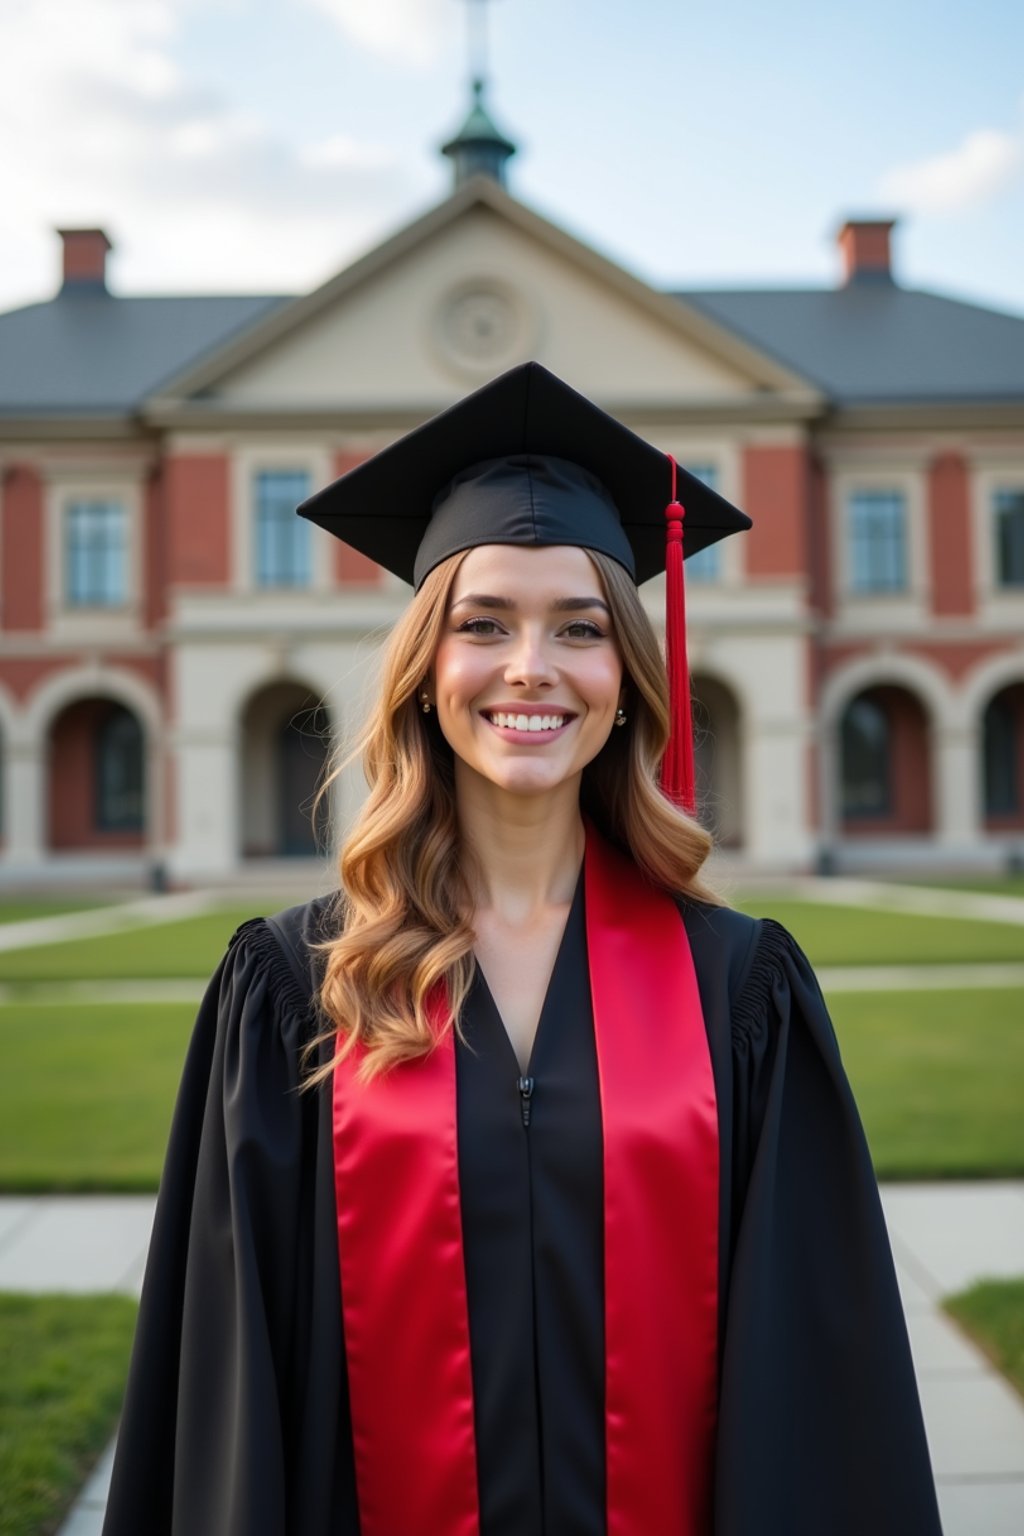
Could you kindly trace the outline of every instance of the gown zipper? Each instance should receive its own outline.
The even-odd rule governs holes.
[[[538,1467],[540,1478],[540,1512],[541,1522],[539,1536],[544,1536],[546,1525],[545,1471],[543,1445],[543,1422],[541,1406],[537,1330],[537,1315],[534,1223],[532,1177],[532,1159],[530,1154],[529,1135],[526,1144],[529,1186],[529,1233],[533,1331],[534,1388],[538,1433]],[[531,1076],[518,1076],[517,1081],[523,1127],[528,1130],[531,1116],[531,1102],[535,1086],[535,1079]]]

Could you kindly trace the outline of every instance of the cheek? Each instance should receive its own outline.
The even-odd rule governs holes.
[[[438,702],[442,707],[449,699],[466,700],[478,693],[485,682],[489,670],[484,652],[442,641],[435,656],[434,673]]]
[[[606,654],[600,656],[595,654],[593,664],[579,677],[578,685],[583,696],[596,708],[606,705],[613,708],[617,705],[623,677],[622,665],[617,656]]]

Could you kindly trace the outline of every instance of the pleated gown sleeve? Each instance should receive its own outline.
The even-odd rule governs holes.
[[[198,1014],[177,1102],[152,1237],[103,1536],[308,1536],[357,1536],[335,1237],[329,1093],[297,1094],[300,1049],[310,1025],[309,994],[291,971],[268,924],[260,920],[239,929],[206,992]]]
[[[864,1135],[823,997],[807,957],[784,927],[767,919],[757,926],[757,941],[730,1013],[730,1060],[723,1070],[719,1048],[720,1123],[731,1169],[722,1325],[719,1426],[716,1471],[716,1536],[908,1536],[939,1536],[940,1524],[911,1355],[879,1195]]]

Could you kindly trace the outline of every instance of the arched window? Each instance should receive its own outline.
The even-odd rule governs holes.
[[[96,732],[96,803],[95,820],[98,830],[142,831],[144,821],[144,755],[142,730],[135,716],[125,707],[116,705],[98,726]]]
[[[991,700],[984,714],[983,725],[984,789],[986,816],[1012,815],[1021,809],[1019,789],[1020,779],[1018,755],[1019,746],[1017,724],[1018,709],[1013,689],[1005,689]]]
[[[868,696],[862,695],[850,703],[843,716],[841,728],[841,751],[842,813],[844,817],[874,817],[888,814],[892,810],[891,799],[890,729],[887,714],[882,705]]]

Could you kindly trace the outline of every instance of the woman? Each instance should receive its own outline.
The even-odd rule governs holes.
[[[820,991],[804,955],[784,928],[730,911],[700,879],[711,840],[689,813],[693,787],[681,620],[681,557],[748,520],[679,470],[686,519],[672,492],[676,466],[534,363],[505,375],[323,491],[301,510],[417,585],[386,651],[381,696],[365,740],[370,796],[341,853],[342,893],[241,927],[202,1004],[172,1130],[105,1530],[219,1536],[820,1536],[929,1536],[940,1529],[907,1341],[871,1165]],[[670,688],[634,584],[665,564],[667,498]]]

